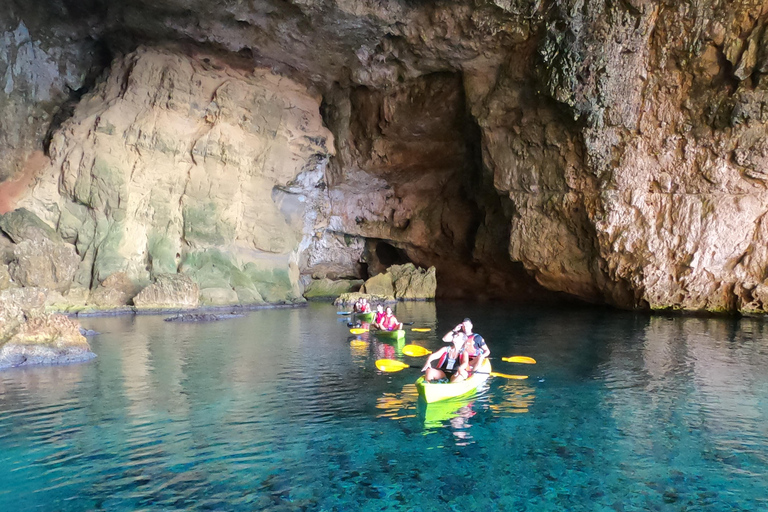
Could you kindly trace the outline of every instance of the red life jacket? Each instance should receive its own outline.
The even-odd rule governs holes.
[[[379,324],[383,329],[390,331],[395,330],[399,323],[394,315],[387,317],[386,315]]]

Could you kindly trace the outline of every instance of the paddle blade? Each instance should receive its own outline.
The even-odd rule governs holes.
[[[362,334],[369,331],[368,329],[362,328],[353,328],[349,331],[353,334],[357,335]]]
[[[536,364],[536,360],[530,357],[522,356],[513,356],[511,357],[502,357],[502,361],[514,363],[532,364]]]
[[[351,315],[351,312],[338,312],[335,314],[340,315]]]
[[[432,352],[420,346],[416,345],[405,345],[402,350],[403,354],[413,357],[420,357],[426,355],[433,353]]]
[[[381,371],[386,372],[396,372],[408,367],[410,366],[400,361],[389,359],[380,359],[375,362],[376,367]]]
[[[496,377],[500,377],[510,379],[519,380],[523,380],[528,378],[528,376],[517,375],[503,374],[504,373],[491,372],[490,375]]]
[[[429,328],[412,328],[411,330],[415,332],[429,332],[432,330]]]

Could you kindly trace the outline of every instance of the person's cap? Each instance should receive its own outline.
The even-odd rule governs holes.
[[[465,318],[462,323],[463,323],[467,322],[472,323],[470,319],[471,318]]]

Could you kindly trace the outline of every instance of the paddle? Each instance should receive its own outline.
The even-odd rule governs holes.
[[[350,315],[353,313],[351,312],[338,312],[335,314],[340,315]]]
[[[418,345],[407,345],[403,347],[402,352],[406,355],[413,357],[420,357],[426,355],[433,353],[432,352]],[[535,359],[524,356],[513,356],[509,357],[502,357],[502,361],[515,363],[532,364],[536,364]]]
[[[413,365],[409,365],[400,361],[389,359],[380,359],[375,362],[376,367],[381,371],[390,373],[400,371],[406,368],[410,368],[421,369],[422,367]],[[518,380],[528,379],[528,376],[516,375],[512,375],[494,372],[472,372],[479,374],[489,374],[492,376]]]

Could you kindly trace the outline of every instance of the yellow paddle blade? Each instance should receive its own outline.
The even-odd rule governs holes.
[[[396,372],[408,367],[410,366],[400,361],[389,359],[380,359],[375,362],[376,367],[381,371],[388,372]]]
[[[502,357],[502,361],[514,363],[536,364],[536,360],[530,357],[522,356],[514,356],[510,357]]]
[[[403,354],[413,357],[418,357],[426,355],[433,353],[432,352],[420,346],[416,345],[405,345],[402,350]]]
[[[352,328],[351,330],[350,328],[350,333],[357,335],[370,331],[368,329],[362,328]]]
[[[429,328],[412,328],[411,330],[415,332],[429,332],[432,330]]]
[[[529,377],[527,376],[518,375],[502,374],[504,373],[491,372],[490,375],[496,377],[501,377],[510,379],[519,380],[527,379]]]

